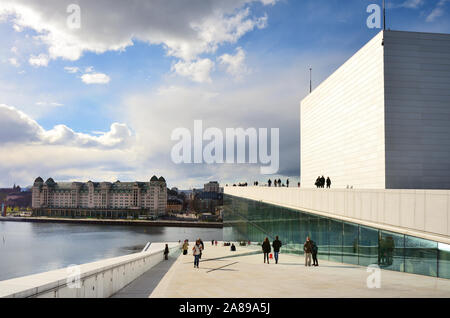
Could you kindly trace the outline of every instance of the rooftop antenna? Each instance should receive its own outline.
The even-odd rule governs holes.
[[[309,71],[310,69],[310,94],[312,91],[312,68],[310,67]]]

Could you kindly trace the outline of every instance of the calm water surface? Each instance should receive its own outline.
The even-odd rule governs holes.
[[[16,277],[38,273],[65,267],[74,264],[81,264],[112,257],[120,256],[141,251],[147,242],[162,242],[188,239],[192,241],[200,237],[206,242],[213,240],[222,240],[222,229],[185,228],[167,227],[148,227],[88,225],[16,222],[0,221],[0,281]]]

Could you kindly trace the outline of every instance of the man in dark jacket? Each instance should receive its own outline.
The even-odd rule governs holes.
[[[328,177],[327,176],[326,182],[327,188],[331,188],[331,179]]]
[[[282,245],[282,243],[279,239],[277,235],[272,245],[274,250],[274,257],[277,265],[278,261],[278,257],[280,249]]]
[[[313,266],[319,266],[317,256],[318,251],[318,247],[316,243],[317,242],[315,242],[311,240],[312,248],[312,252]]]
[[[311,262],[312,246],[311,242],[308,236],[306,239],[306,241],[304,244],[305,262],[305,266],[311,266]]]

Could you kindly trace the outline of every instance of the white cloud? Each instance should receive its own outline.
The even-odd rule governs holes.
[[[17,47],[13,46],[10,50],[13,54],[17,54],[18,52],[18,51]]]
[[[16,67],[19,67],[20,65],[20,64],[16,58],[9,58],[8,60],[10,64]]]
[[[176,57],[185,62],[196,60],[202,53],[214,53],[220,44],[234,43],[245,34],[257,28],[264,28],[267,24],[267,15],[253,16],[248,5],[258,2],[267,5],[273,5],[277,0],[218,0],[206,2],[202,0],[173,0],[169,1],[145,0],[116,1],[104,0],[91,1],[85,0],[78,1],[81,9],[81,28],[76,30],[69,29],[66,24],[68,15],[60,1],[37,0],[33,1],[23,0],[1,0],[0,5],[0,16],[9,17],[17,31],[27,28],[33,29],[38,35],[33,38],[48,46],[48,55],[50,59],[61,58],[74,61],[79,59],[86,52],[103,53],[107,51],[121,51],[132,45],[134,40],[138,40],[151,44],[164,46],[169,55]]]
[[[52,130],[46,130],[40,126],[37,122],[24,113],[13,107],[4,104],[0,104],[0,145],[4,144],[31,143],[42,145],[61,145],[73,147],[106,149],[115,148],[125,148],[131,146],[134,138],[126,124],[116,123],[112,124],[109,131],[98,136],[75,132],[70,128],[64,125],[56,125]]]
[[[44,102],[40,101],[35,103],[37,104],[35,105],[40,106],[53,106],[58,107],[63,106],[63,104],[56,102]]]
[[[101,73],[89,73],[81,75],[81,78],[84,83],[89,85],[90,84],[106,84],[110,82],[110,78],[108,75]]]
[[[241,79],[243,75],[248,73],[249,71],[245,64],[245,58],[246,56],[244,51],[241,47],[237,47],[235,55],[225,54],[219,57],[218,60],[221,65],[225,66],[226,72],[233,76],[237,79]]]
[[[85,68],[85,73],[89,73],[94,71],[94,70],[93,66],[89,66]]]
[[[78,67],[72,67],[66,66],[68,67],[64,67],[64,70],[69,73],[76,73],[80,70],[79,69]]]
[[[211,82],[210,73],[214,67],[214,62],[207,58],[205,59],[201,59],[197,61],[193,62],[186,62],[180,61],[172,66],[172,70],[178,74],[182,76],[187,77],[191,79],[196,82],[202,83],[207,82]]]
[[[401,7],[410,8],[414,8],[414,9],[419,7],[423,5],[424,4],[424,0],[405,0],[401,5]]]
[[[443,15],[445,11],[444,12],[444,7],[447,2],[449,2],[449,0],[440,0],[432,11],[426,18],[426,22],[432,22],[437,18]]]
[[[46,54],[39,54],[38,56],[32,55],[30,56],[29,60],[29,64],[35,67],[48,66],[49,58]]]

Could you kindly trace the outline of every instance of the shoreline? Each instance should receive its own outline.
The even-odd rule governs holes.
[[[105,225],[111,225],[144,226],[167,227],[181,227],[204,228],[223,228],[223,223],[215,222],[203,222],[181,221],[159,220],[154,221],[148,220],[133,220],[111,219],[100,219],[60,218],[38,217],[0,217],[0,221],[21,222],[50,223],[84,224]]]

